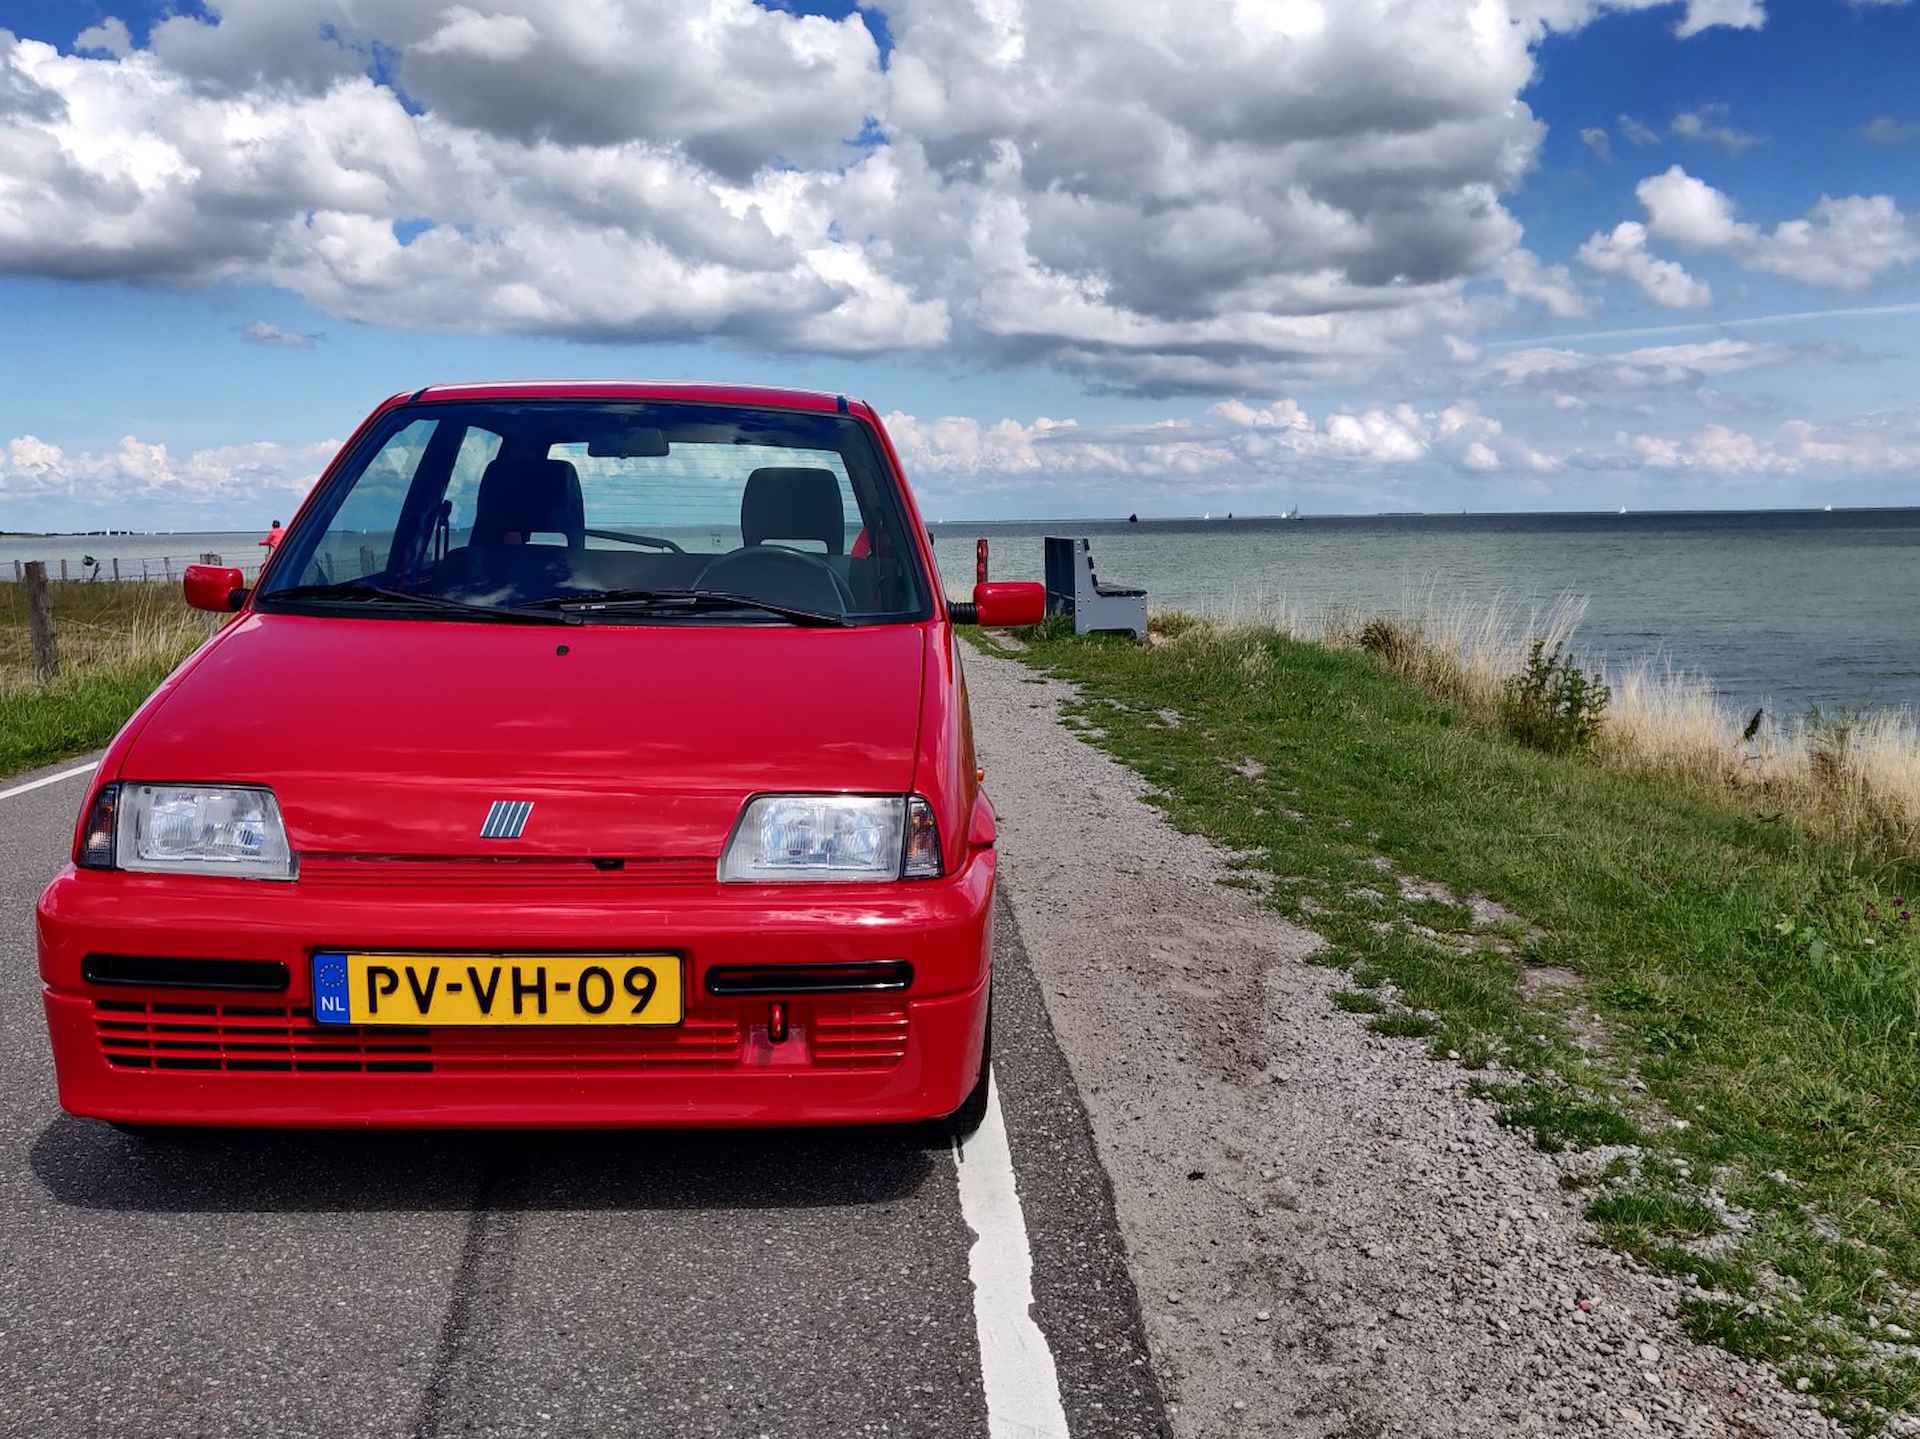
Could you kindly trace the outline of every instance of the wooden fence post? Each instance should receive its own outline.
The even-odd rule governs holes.
[[[45,563],[36,561],[25,564],[25,579],[30,643],[36,678],[44,684],[57,678],[59,666]]]
[[[14,571],[14,579],[17,584],[23,582],[23,569],[22,562],[17,559],[13,561]]]
[[[120,562],[117,556],[111,560],[112,566],[113,579],[116,583],[120,581],[121,577],[120,572]]]
[[[162,557],[165,580],[170,584],[173,579],[171,568],[171,557]]]
[[[68,581],[69,577],[68,570],[68,560],[63,557],[60,561],[60,576],[63,583]]]

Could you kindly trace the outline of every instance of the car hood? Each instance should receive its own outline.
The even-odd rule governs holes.
[[[801,628],[787,625],[597,624],[574,626],[247,614],[207,649],[135,737],[120,770],[124,780],[260,783],[276,791],[295,851],[307,856],[716,858],[748,794],[771,791],[904,792],[913,785],[924,644],[922,627]],[[519,839],[481,839],[489,807],[498,800],[533,802]]]

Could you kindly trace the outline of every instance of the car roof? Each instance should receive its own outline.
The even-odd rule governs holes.
[[[765,386],[698,382],[632,380],[519,380],[428,385],[406,397],[415,402],[437,402],[534,399],[666,400],[683,402],[746,405],[820,412],[859,410],[871,414],[863,403],[829,392]]]

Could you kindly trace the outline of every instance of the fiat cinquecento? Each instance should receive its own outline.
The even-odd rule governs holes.
[[[570,383],[431,387],[379,405],[322,476],[250,589],[237,569],[191,567],[187,600],[230,618],[133,716],[103,756],[82,806],[69,861],[38,903],[38,957],[62,1105],[124,1126],[721,1126],[939,1121],[965,1131],[985,1113],[989,1075],[995,820],[975,758],[955,624],[1038,621],[1045,595],[1032,583],[979,584],[970,604],[948,601],[896,452],[872,408],[836,395],[733,387]]]

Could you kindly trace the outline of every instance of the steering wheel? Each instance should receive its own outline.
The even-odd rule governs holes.
[[[811,553],[770,545],[747,545],[710,560],[694,582],[694,588],[720,590],[770,602],[844,615],[856,606],[849,585],[825,559]]]
[[[682,546],[668,538],[627,532],[598,529],[585,529],[584,536],[612,540],[657,548],[676,554],[686,554]]]

